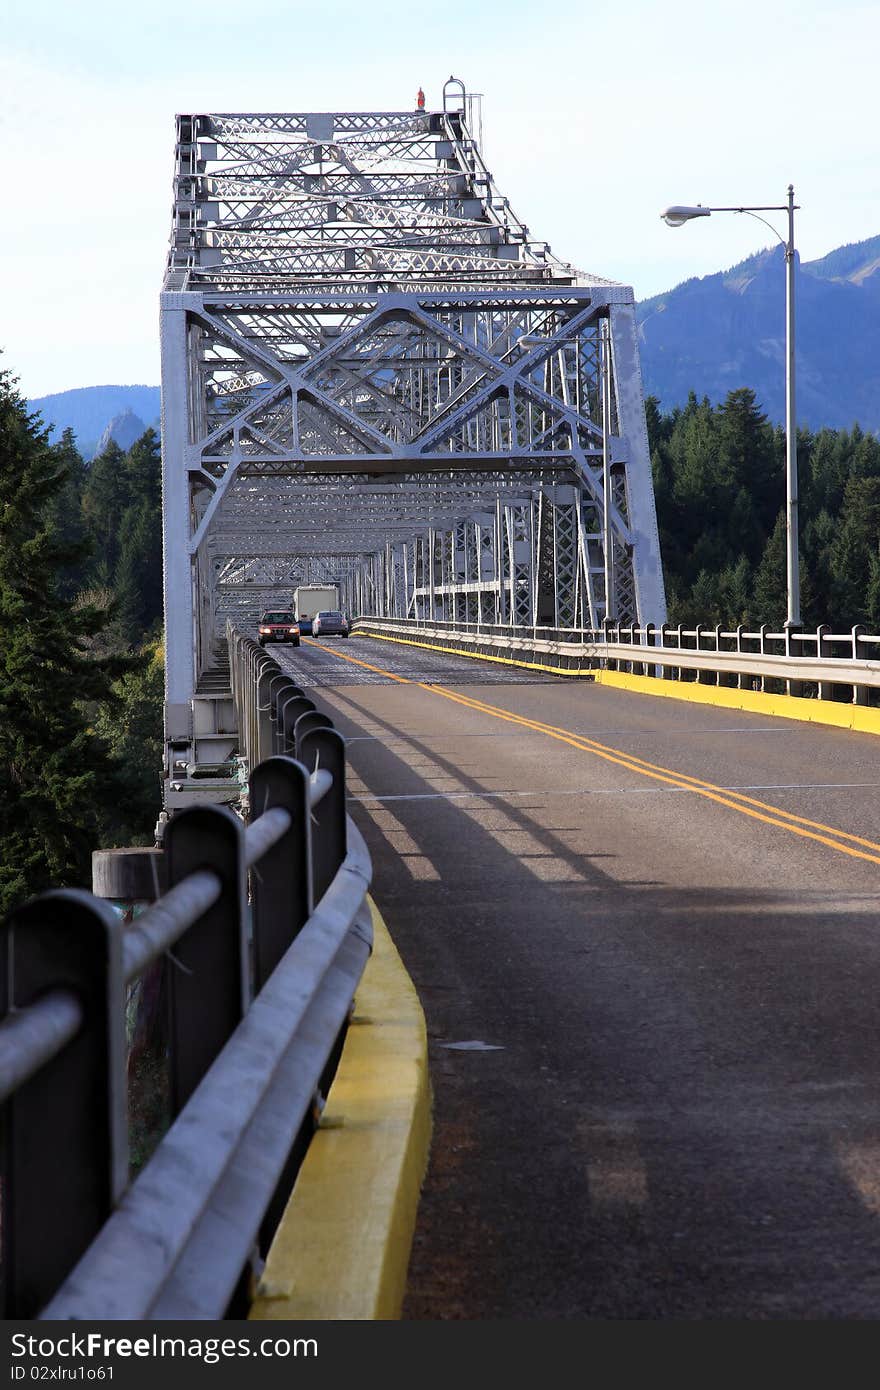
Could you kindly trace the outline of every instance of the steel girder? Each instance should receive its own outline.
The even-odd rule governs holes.
[[[612,537],[615,617],[661,624],[665,610],[631,288],[575,270],[532,237],[497,190],[464,117],[468,99],[452,100],[448,83],[443,109],[434,111],[178,116],[173,230],[162,297],[163,481],[168,740],[177,764],[204,760],[198,739],[218,713],[198,709],[197,687],[228,616],[252,620],[262,604],[288,602],[296,583],[335,581],[353,613],[597,626],[606,614],[604,548]],[[605,519],[603,468],[609,467],[611,507]],[[611,351],[601,348],[605,323]]]

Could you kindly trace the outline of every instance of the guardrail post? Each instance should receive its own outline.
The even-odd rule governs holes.
[[[308,773],[301,764],[288,757],[276,756],[261,763],[251,774],[251,817],[254,821],[271,808],[281,807],[290,813],[291,827],[260,859],[252,870],[253,949],[254,993],[258,993],[310,915],[313,907],[311,849],[311,826]]]
[[[333,729],[333,722],[327,715],[313,708],[299,715],[295,721],[294,734],[296,757],[301,762],[305,761],[302,754],[303,739],[310,730],[322,728],[327,729]]]
[[[607,648],[612,643],[612,633],[613,623],[611,618],[606,616],[602,620],[603,641]],[[599,666],[607,670],[612,671],[620,669],[618,662],[606,656]]]
[[[296,695],[282,697],[280,712],[280,719],[282,743],[282,751],[284,755],[294,757],[296,749],[295,734],[295,726],[298,719],[304,713],[315,710],[314,702],[301,693]]]
[[[695,649],[698,654],[702,651],[702,644],[703,628],[701,623],[697,622],[695,626]],[[698,683],[709,683],[706,678],[707,674],[698,668],[695,673],[695,681]]]
[[[256,744],[251,754],[253,766],[272,754],[273,727],[271,697],[271,682],[278,673],[277,662],[263,653],[262,663],[257,665],[256,674]]]
[[[786,659],[793,656],[793,640],[799,629],[787,622],[784,626],[784,647]],[[803,694],[803,681],[786,679],[785,684],[786,694],[800,698]]]
[[[669,645],[669,624],[665,622],[660,626],[660,646],[666,649]],[[664,664],[659,670],[660,679],[674,679],[674,668],[669,667]]]
[[[750,678],[741,670],[737,672],[736,681],[736,689],[746,689],[750,688]],[[736,651],[738,656],[742,656],[742,642],[744,630],[744,625],[739,623],[736,628]]]
[[[34,1318],[80,1258],[112,1211],[128,1183],[127,1119],[122,948],[123,925],[109,906],[86,892],[72,889],[47,892],[12,913],[2,939],[3,975],[9,943],[10,987],[0,995],[0,1015],[29,1006],[52,988],[71,990],[80,1000],[84,1018],[78,1034],[11,1097],[2,1109],[1,1262],[6,1317]]]
[[[646,647],[653,647],[656,643],[656,631],[654,623],[646,623],[644,631],[644,643]],[[642,664],[641,673],[645,676],[651,676],[655,677],[657,673],[657,667],[646,662]]]
[[[302,692],[286,674],[282,674],[270,681],[270,699],[272,726],[272,755],[283,752],[283,737],[282,708],[285,701],[292,696],[295,691],[297,696]]]
[[[635,642],[635,633],[633,625],[631,623],[627,629],[620,629],[621,633],[625,630],[628,634],[628,644],[631,649]],[[635,671],[635,663],[630,659],[625,664],[626,670],[632,675]]]
[[[278,705],[285,688],[290,683],[290,677],[285,673],[278,670],[270,679],[268,683],[268,692],[269,714],[272,731],[270,749],[265,756],[269,756],[280,751],[279,744],[281,736],[279,727],[278,712]]]
[[[716,655],[720,653],[721,649],[721,641],[722,625],[717,623],[714,630],[715,646]],[[723,686],[725,683],[720,669],[716,668],[715,677],[715,682],[716,686]]]
[[[857,705],[868,705],[870,692],[868,686],[853,683],[853,689],[852,702]],[[859,639],[865,632],[864,626],[856,625],[851,629],[852,649],[852,657],[854,661],[859,659],[858,647]]]
[[[186,931],[169,954],[169,1068],[172,1117],[178,1114],[240,1021],[248,1005],[250,996],[246,927],[245,829],[241,821],[226,807],[210,805],[187,808],[171,819],[165,835],[169,886],[173,887],[193,872],[206,869],[215,872],[223,885],[218,900]]]
[[[332,786],[312,811],[313,888],[315,904],[319,903],[336,874],[347,852],[346,811],[345,740],[334,728],[312,726],[299,741],[300,749],[299,758],[310,774],[318,768],[331,772]]]
[[[760,652],[762,656],[766,654],[766,647],[768,628],[768,624],[762,624],[759,630]],[[765,687],[765,677],[761,674],[760,681],[760,691],[764,693]]]
[[[816,647],[817,661],[821,664],[822,658],[829,654],[827,649],[828,645],[826,638],[832,629],[827,625],[819,625],[816,631]],[[818,699],[823,700],[833,700],[833,684],[819,679],[818,686]]]

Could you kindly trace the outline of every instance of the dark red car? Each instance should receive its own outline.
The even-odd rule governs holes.
[[[300,628],[292,612],[288,610],[271,610],[263,613],[260,618],[258,628],[258,639],[261,646],[265,646],[269,642],[282,642],[289,643],[296,647],[300,646]]]

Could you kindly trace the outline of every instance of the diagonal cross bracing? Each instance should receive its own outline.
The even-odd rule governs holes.
[[[184,115],[177,118],[174,216],[162,300],[164,514],[168,739],[177,765],[199,762],[204,720],[194,692],[228,616],[252,612],[255,600],[289,604],[292,582],[337,582],[343,605],[379,613],[598,626],[606,614],[604,544],[613,537],[614,617],[660,624],[665,613],[631,288],[575,269],[529,233],[495,185],[466,119],[469,98],[449,100],[449,83],[441,110],[396,112]],[[603,420],[604,361],[609,363],[611,408]],[[608,323],[610,353],[601,351],[602,323]]]

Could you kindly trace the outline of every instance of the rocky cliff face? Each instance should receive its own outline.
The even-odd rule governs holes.
[[[131,409],[126,409],[112,418],[105,428],[98,441],[95,451],[95,458],[103,453],[111,441],[115,442],[123,451],[127,451],[146,431],[147,426]]]

